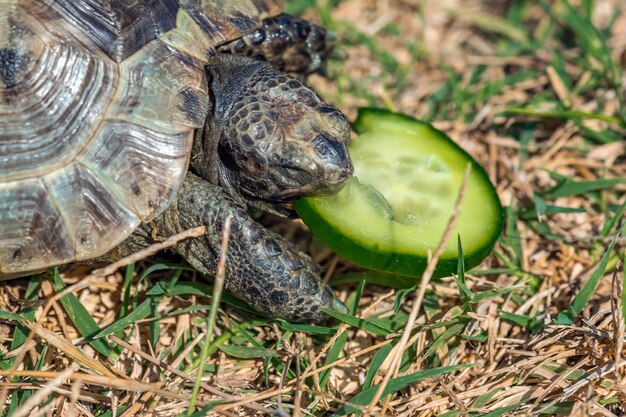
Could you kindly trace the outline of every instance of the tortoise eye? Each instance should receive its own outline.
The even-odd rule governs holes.
[[[330,137],[323,133],[321,133],[314,139],[313,143],[315,151],[318,155],[327,159],[331,159],[342,160],[347,157],[345,149],[345,146],[338,141]]]
[[[335,108],[331,106],[321,106],[319,109],[320,112],[324,114],[330,114],[339,113],[339,111]]]

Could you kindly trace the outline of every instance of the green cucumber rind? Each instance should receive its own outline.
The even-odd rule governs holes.
[[[391,251],[373,249],[370,244],[365,246],[347,237],[338,230],[334,228],[331,222],[325,220],[325,213],[320,213],[312,202],[306,198],[302,198],[294,203],[294,207],[299,215],[311,229],[317,238],[330,248],[345,258],[354,263],[371,269],[418,277],[422,275],[427,266],[427,258],[418,254],[390,252]],[[480,175],[484,181],[491,185],[487,172],[467,152],[443,133],[430,125],[403,114],[375,108],[361,108],[353,125],[354,130],[360,134],[373,129],[372,121],[377,119],[401,128],[405,123],[408,128],[412,126],[426,127],[431,134],[446,142],[472,164],[472,170]],[[492,220],[496,223],[495,232],[487,242],[474,250],[469,252],[464,250],[464,261],[466,270],[475,267],[490,253],[501,233],[504,222],[504,211],[494,187],[489,186],[489,195],[484,196],[495,207],[500,215]],[[458,256],[440,258],[433,275],[434,278],[449,276],[457,270],[458,262]]]
[[[362,107],[357,110],[357,117],[351,126],[356,133],[361,134],[373,128],[369,126],[369,119],[373,117],[375,118],[380,117],[395,121],[395,123],[404,123],[421,125],[440,133],[441,132],[428,123],[417,120],[410,116],[405,114],[379,108],[367,107]],[[445,134],[447,140],[451,140]]]
[[[420,277],[427,267],[427,258],[416,254],[390,252],[381,250],[377,250],[361,245],[357,242],[347,237],[323,219],[324,215],[318,212],[315,207],[305,198],[301,198],[293,205],[301,218],[306,219],[306,223],[318,239],[328,247],[351,262],[369,269],[396,273],[409,276]],[[496,235],[489,243],[470,253],[464,253],[465,268],[469,269],[478,265],[491,251],[497,239]],[[458,257],[451,258],[440,258],[432,277],[437,278],[449,276],[457,270]]]

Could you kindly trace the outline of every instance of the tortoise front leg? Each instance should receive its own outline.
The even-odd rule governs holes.
[[[315,24],[288,14],[284,14],[262,20],[262,26],[236,40],[231,41],[217,48],[218,52],[247,57],[268,62],[277,70],[295,74],[306,75],[314,72],[325,73],[325,62],[333,47],[330,37],[325,29]]]
[[[202,238],[192,238],[180,243],[175,249],[193,266],[202,273],[214,275],[220,250],[222,231],[227,217],[232,216],[229,244],[227,251],[225,289],[246,302],[263,314],[272,317],[280,317],[293,321],[317,321],[329,317],[322,312],[321,307],[327,307],[346,312],[345,307],[335,296],[330,288],[319,279],[319,267],[293,244],[258,224],[219,187],[189,173],[180,190],[178,200],[156,219],[141,226],[118,250],[128,252],[196,226],[205,225],[208,233]]]

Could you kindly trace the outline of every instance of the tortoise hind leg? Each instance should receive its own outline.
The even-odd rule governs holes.
[[[334,295],[331,289],[319,279],[319,268],[309,257],[298,250],[296,246],[258,224],[220,188],[188,172],[179,194],[179,198],[161,215],[151,222],[143,225],[117,249],[125,253],[137,250],[155,241],[163,240],[172,235],[203,224],[207,227],[206,235],[199,238],[191,238],[179,243],[175,249],[194,267],[202,273],[214,275],[217,268],[217,260],[221,245],[222,229],[228,215],[232,218],[229,243],[227,250],[225,288],[263,314],[272,317],[280,317],[294,321],[318,321],[327,317],[320,307],[327,307],[346,312],[345,307]]]
[[[325,73],[325,60],[334,48],[330,36],[324,28],[294,16],[286,14],[264,19],[260,27],[238,39],[229,42],[217,48],[218,52],[249,57],[255,59],[269,62],[276,69],[289,73],[305,75],[315,72]]]

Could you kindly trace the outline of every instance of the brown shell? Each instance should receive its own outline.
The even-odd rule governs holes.
[[[203,66],[217,45],[238,37],[260,24],[261,19],[280,12],[280,4],[271,0],[179,0],[5,0],[0,8],[0,275],[15,274],[73,261],[89,259],[105,253],[125,239],[139,223],[154,218],[173,201],[186,172],[195,129],[203,125],[209,103]]]

